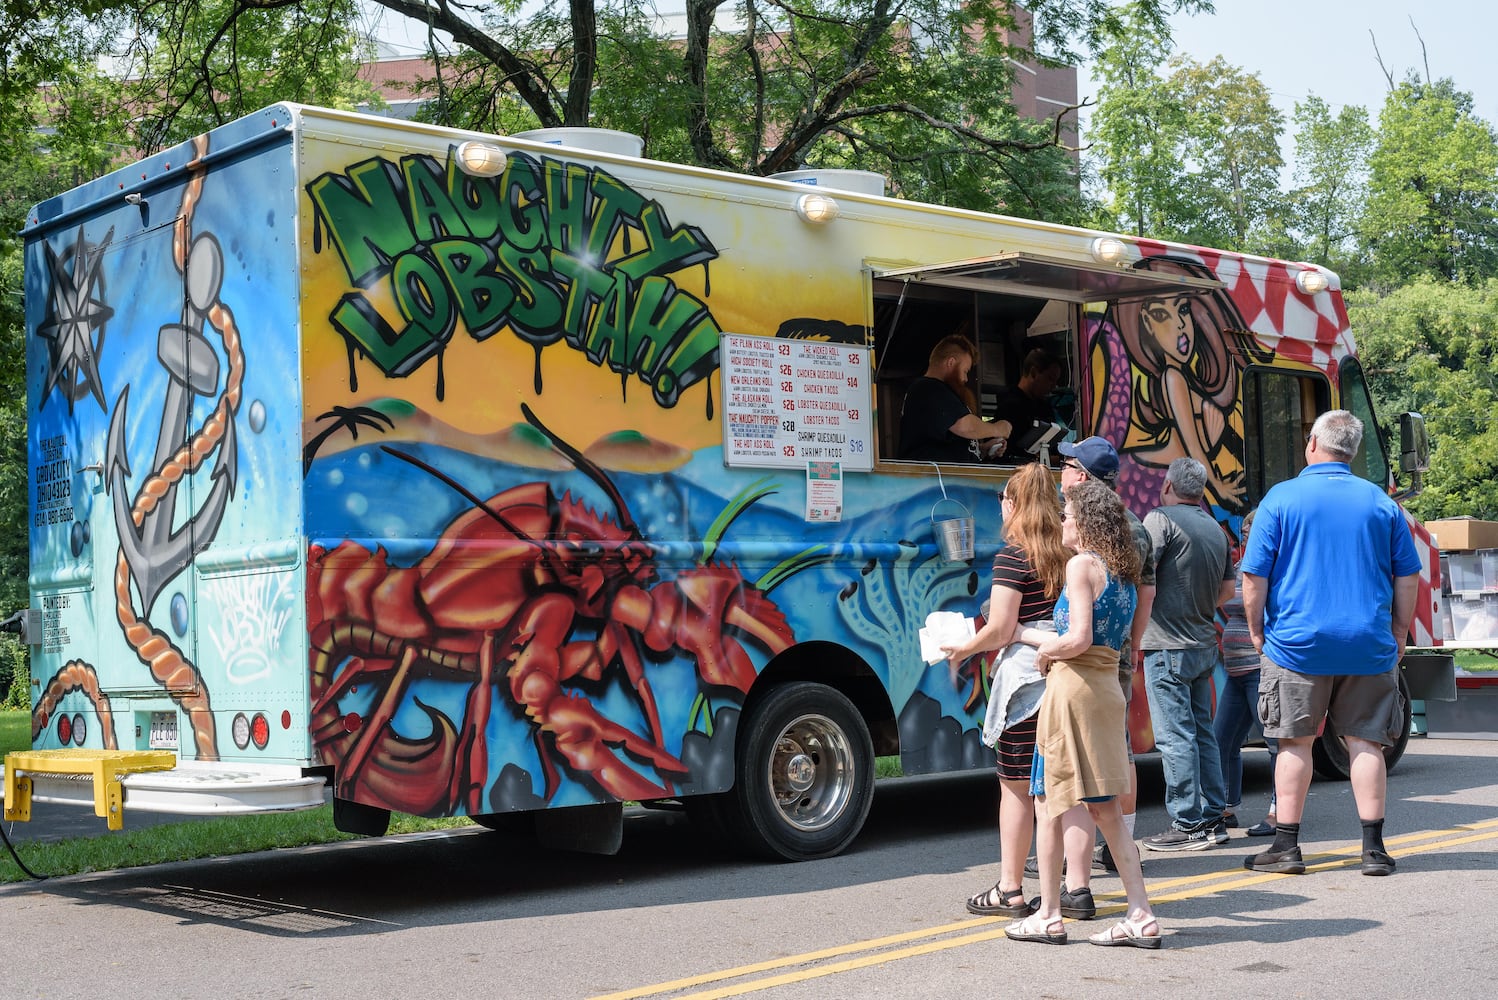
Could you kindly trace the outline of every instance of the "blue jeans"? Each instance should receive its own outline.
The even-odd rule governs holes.
[[[1214,825],[1221,819],[1225,805],[1226,792],[1218,744],[1212,725],[1212,676],[1218,654],[1214,647],[1197,649],[1144,651],[1143,658],[1147,694],[1157,745],[1162,757],[1166,808],[1176,829],[1189,830]]]
[[[1225,682],[1219,693],[1213,731],[1219,746],[1221,766],[1225,784],[1225,806],[1235,812],[1242,802],[1242,762],[1241,747],[1252,728],[1258,712],[1259,671],[1255,670],[1248,674],[1237,676],[1226,675]],[[1273,758],[1276,748],[1274,740],[1266,740],[1271,754],[1271,775],[1273,775]],[[1271,813],[1273,810],[1273,784],[1271,779]]]

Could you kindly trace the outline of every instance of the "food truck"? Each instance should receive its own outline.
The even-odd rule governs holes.
[[[5,817],[25,819],[33,802],[88,802],[115,827],[124,808],[213,815],[309,808],[330,797],[341,829],[380,834],[393,811],[506,825],[522,817],[547,839],[598,850],[618,846],[623,802],[673,803],[753,853],[786,860],[831,856],[855,838],[870,807],[876,756],[897,756],[907,775],[992,766],[981,736],[988,660],[926,663],[918,634],[933,611],[979,614],[1002,524],[996,494],[1016,465],[899,458],[902,399],[940,337],[961,333],[977,345],[970,389],[984,417],[1036,347],[1061,361],[1052,427],[1019,428],[1027,461],[1052,461],[1050,437],[1104,435],[1120,450],[1119,493],[1141,515],[1156,504],[1165,466],[1185,454],[1208,465],[1210,509],[1230,534],[1269,487],[1299,471],[1304,434],[1319,411],[1344,406],[1370,426],[1355,471],[1389,488],[1423,461],[1420,418],[1407,416],[1395,451],[1378,430],[1335,274],[1307,265],[898,200],[873,176],[840,170],[760,178],[648,160],[634,137],[594,129],[493,136],[311,107],[278,104],[38,204],[25,223],[31,602],[22,619],[31,656],[33,748],[6,761]],[[1431,647],[1440,598],[1436,549],[1412,518],[1424,565],[1413,645]],[[1153,745],[1144,697],[1131,718],[1135,748]],[[1406,675],[1415,698],[1433,667]]]

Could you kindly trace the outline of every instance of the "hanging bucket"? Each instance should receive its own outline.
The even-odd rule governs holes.
[[[974,559],[975,534],[975,521],[968,509],[958,501],[947,496],[938,466],[938,477],[943,497],[933,505],[930,516],[941,559],[950,562],[966,562]],[[944,504],[948,506],[941,517],[938,511]]]

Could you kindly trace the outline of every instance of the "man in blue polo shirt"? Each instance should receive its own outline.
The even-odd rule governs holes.
[[[1252,640],[1263,656],[1259,708],[1265,736],[1278,739],[1276,837],[1268,850],[1244,859],[1249,870],[1294,874],[1306,871],[1298,841],[1301,816],[1312,773],[1312,746],[1324,716],[1345,740],[1351,762],[1351,783],[1363,831],[1362,873],[1366,875],[1392,875],[1396,862],[1385,849],[1383,834],[1387,778],[1382,748],[1396,742],[1404,721],[1396,674],[1415,607],[1420,561],[1402,512],[1381,488],[1353,474],[1348,466],[1362,442],[1363,423],[1346,410],[1323,413],[1314,423],[1305,451],[1307,466],[1297,478],[1273,487],[1260,505],[1242,564],[1244,605]]]

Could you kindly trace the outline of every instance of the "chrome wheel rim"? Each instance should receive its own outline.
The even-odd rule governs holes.
[[[783,819],[798,830],[812,832],[826,828],[842,815],[851,797],[855,777],[852,745],[842,728],[825,716],[809,714],[797,718],[788,724],[776,738],[767,773],[771,795]]]

